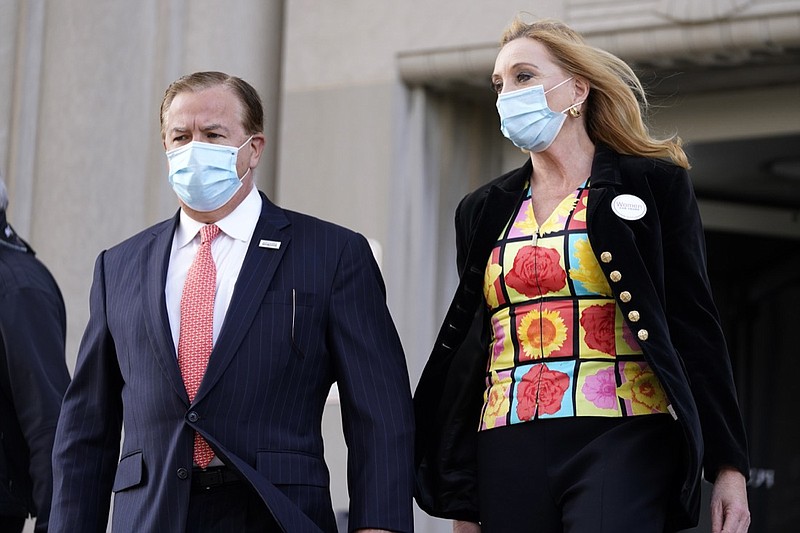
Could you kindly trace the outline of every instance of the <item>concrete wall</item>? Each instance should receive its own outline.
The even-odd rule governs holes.
[[[103,249],[173,213],[178,205],[166,181],[166,163],[159,135],[158,110],[166,86],[180,75],[197,70],[223,70],[244,76],[266,96],[268,116],[276,123],[276,95],[280,84],[281,3],[258,0],[236,2],[225,6],[211,0],[143,0],[139,2],[108,2],[24,0],[5,0],[0,7],[0,116],[0,163],[12,198],[8,216],[18,232],[28,239],[60,283],[68,308],[68,357],[71,367],[88,313],[88,293],[95,256]],[[268,184],[273,180],[275,156],[269,154],[258,178]]]

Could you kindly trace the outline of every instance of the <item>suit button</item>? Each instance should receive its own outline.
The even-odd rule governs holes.
[[[188,470],[182,467],[177,470],[176,474],[179,479],[184,480],[188,478],[189,476]]]
[[[188,417],[187,417],[190,422],[197,422],[200,418],[200,417],[196,412],[192,411],[188,413]]]
[[[622,291],[619,296],[620,300],[624,303],[627,303],[631,301],[632,297],[631,293],[627,291]]]
[[[633,310],[628,313],[628,317],[631,322],[638,322],[640,318],[640,314],[637,310]]]
[[[642,341],[646,341],[648,339],[649,335],[648,331],[645,329],[640,329],[637,334],[638,338]]]
[[[621,273],[619,271],[615,270],[609,274],[611,281],[616,282],[620,281],[622,277]]]
[[[603,263],[610,263],[612,260],[612,255],[609,251],[605,251],[600,254],[600,258]]]

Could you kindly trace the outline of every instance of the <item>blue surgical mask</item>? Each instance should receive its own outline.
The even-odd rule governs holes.
[[[165,152],[169,162],[169,182],[178,197],[191,209],[201,212],[215,211],[226,204],[242,186],[242,180],[250,169],[239,179],[236,167],[238,151],[250,142],[252,136],[239,147],[235,147],[194,141],[175,149]]]
[[[549,92],[568,82],[570,77],[545,92],[542,85],[535,86],[499,95],[496,103],[501,123],[501,132],[519,148],[533,152],[540,152],[545,150],[553,143],[568,116],[563,112],[581,103],[574,104],[561,112],[555,112],[548,107],[545,95]]]

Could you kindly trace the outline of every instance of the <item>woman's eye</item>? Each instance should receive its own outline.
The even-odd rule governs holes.
[[[491,90],[497,94],[501,94],[503,86],[502,82],[496,81],[498,82],[492,82],[491,84]]]
[[[522,72],[517,74],[516,78],[518,82],[522,83],[530,80],[533,76],[529,73],[525,72]]]

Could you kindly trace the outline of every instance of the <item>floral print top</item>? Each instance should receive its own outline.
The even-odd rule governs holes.
[[[586,224],[588,180],[573,193],[564,198],[547,220],[538,225],[533,211],[530,186],[515,214],[501,234],[492,252],[485,271],[484,295],[490,314],[492,333],[480,430],[545,418],[592,416],[615,417],[667,412],[667,398],[616,304],[607,281],[596,259],[588,239]]]

